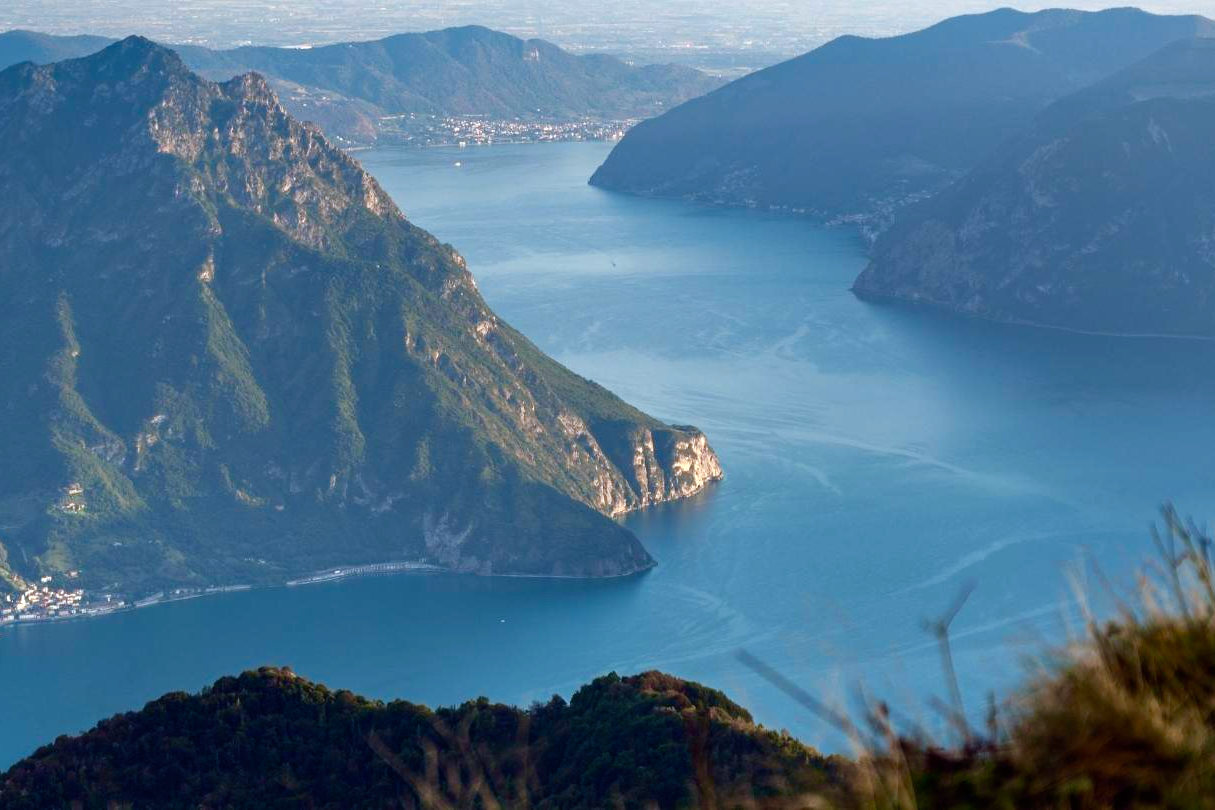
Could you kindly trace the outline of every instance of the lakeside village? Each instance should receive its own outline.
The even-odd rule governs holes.
[[[18,592],[3,595],[0,599],[0,629],[20,623],[56,621],[105,615],[119,611],[225,593],[250,590],[253,585],[238,585],[180,588],[158,592],[134,601],[112,593],[90,594],[83,589],[72,587],[73,581],[80,579],[80,570],[71,570],[62,578],[69,581],[63,584],[51,575],[43,576],[36,585],[15,577],[8,577],[8,581],[16,586]],[[419,561],[391,561],[327,569],[283,583],[290,586],[331,582],[353,577],[409,572],[424,573],[442,571],[441,567]],[[72,483],[63,489],[55,508],[66,514],[81,515],[87,512],[84,487],[79,483]]]
[[[45,576],[36,584],[28,584],[16,594],[6,594],[0,601],[0,629],[21,623],[44,622],[101,616],[125,610],[140,608],[162,603],[190,599],[209,595],[249,590],[251,585],[215,586],[200,588],[182,588],[158,592],[136,601],[129,601],[121,596],[107,593],[92,595],[79,588],[65,587],[56,582],[54,576]],[[65,577],[70,580],[78,579],[80,571],[71,571]]]
[[[84,589],[61,587],[55,583],[53,576],[43,576],[38,584],[27,584],[25,589],[15,594],[6,594],[0,602],[0,627],[17,622],[46,620],[99,614],[120,606],[122,602],[109,602],[93,605],[86,602]],[[68,579],[79,578],[79,571],[72,571],[67,574]]]
[[[120,611],[213,595],[250,590],[253,585],[240,585],[181,588],[158,592],[132,602],[113,594],[88,595],[83,589],[57,586],[53,576],[43,576],[37,585],[30,584],[17,594],[7,594],[0,601],[0,629],[20,623],[42,622],[101,616]],[[395,561],[328,569],[283,583],[288,587],[337,581],[362,576],[402,573],[432,573],[444,571],[440,566],[416,561]],[[80,576],[79,570],[67,573],[67,579],[74,580]]]
[[[591,119],[561,120],[493,119],[483,116],[421,116],[406,114],[380,118],[381,134],[389,135],[409,144],[419,146],[456,146],[460,147],[498,143],[522,143],[572,141],[612,141],[620,139],[637,120],[603,120]]]
[[[7,578],[16,587],[16,593],[4,594],[0,600],[0,629],[20,623],[43,622],[101,616],[123,610],[207,595],[249,589],[247,585],[182,588],[159,592],[133,602],[120,595],[109,593],[91,594],[73,585],[80,577],[80,570],[73,570],[58,578],[52,575],[42,576],[36,584],[14,577]],[[55,507],[60,512],[70,515],[84,515],[88,509],[84,487],[77,481],[63,488]]]

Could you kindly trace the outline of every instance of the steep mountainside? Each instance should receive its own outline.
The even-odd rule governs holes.
[[[951,19],[920,32],[887,39],[839,38],[806,55],[755,73],[633,128],[590,180],[595,185],[631,193],[692,198],[705,201],[804,210],[824,219],[857,218],[874,232],[887,224],[893,211],[975,166],[990,150],[1025,125],[1050,102],[1109,75],[1175,40],[1215,31],[1206,18],[1154,16],[1130,8],[1093,13],[1057,10],[1029,14],[1006,9]]]
[[[285,113],[262,78],[251,74],[217,85],[190,73],[173,52],[132,37],[89,57],[45,67],[22,64],[0,73],[0,378],[0,462],[0,542],[17,572],[32,575],[79,570],[84,585],[134,594],[155,586],[270,581],[336,564],[417,559],[465,572],[592,576],[630,573],[653,564],[637,539],[607,516],[690,495],[721,474],[716,457],[698,430],[662,424],[552,361],[487,309],[460,255],[410,223],[358,163]]]
[[[1095,331],[1215,335],[1215,151],[1215,40],[1199,39],[1176,43],[1104,82],[1056,103],[1041,115],[1031,132],[1011,142],[948,191],[915,209],[877,243],[871,263],[854,285],[859,294],[916,301],[987,318]]]
[[[374,41],[345,43],[306,49],[251,47],[217,51],[191,45],[176,48],[188,66],[210,79],[223,80],[254,70],[266,76],[294,116],[320,124],[328,134],[360,142],[374,141],[387,126],[408,129],[408,115],[463,115],[493,118],[616,119],[648,117],[719,86],[721,81],[695,70],[672,65],[633,66],[607,54],[576,56],[542,40],[524,40],[478,26],[405,34]],[[0,68],[25,60],[41,63],[92,53],[107,43],[96,37],[58,37],[17,31],[0,34]]]
[[[222,679],[198,695],[169,694],[137,712],[111,718],[78,738],[60,738],[0,776],[0,809],[71,806],[198,807],[531,807],[544,808],[733,806],[752,807],[765,798],[832,793],[840,763],[824,758],[790,738],[755,726],[749,714],[717,691],[655,672],[627,678],[609,674],[580,689],[568,704],[559,697],[526,711],[481,700],[435,711],[402,701],[374,702],[308,682],[286,670],[266,669]]]

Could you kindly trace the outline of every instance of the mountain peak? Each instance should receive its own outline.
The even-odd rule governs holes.
[[[1090,12],[1056,9],[1029,13],[1002,9],[948,19],[920,31],[880,39],[838,38],[806,54],[751,74],[631,128],[592,177],[592,184],[618,191],[803,211],[827,221],[858,221],[870,236],[889,226],[893,212],[939,190],[980,162],[1008,136],[1026,127],[1047,105],[1106,78],[1173,41],[1215,31],[1215,22],[1196,16],[1161,16],[1133,10]]]
[[[76,61],[86,65],[90,72],[100,75],[108,74],[110,78],[121,76],[134,77],[141,73],[168,73],[191,74],[175,51],[140,35],[131,35],[91,55]]]
[[[467,572],[588,576],[628,575],[654,564],[636,537],[611,519],[625,511],[690,496],[722,474],[703,433],[654,420],[548,358],[489,310],[455,250],[410,223],[359,163],[284,111],[262,77],[251,72],[219,85],[191,74],[171,50],[131,37],[89,58],[4,72],[0,98],[0,347],[22,346],[22,355],[0,350],[0,402],[21,402],[0,433],[0,458],[23,460],[0,480],[0,525],[22,524],[4,534],[34,574],[70,559],[86,589],[102,585],[135,595],[161,586],[283,580],[340,565],[407,560]],[[5,508],[12,490],[40,499],[69,486],[87,494],[87,522],[49,502],[49,523],[13,519]],[[126,547],[145,543],[152,557],[131,556],[104,539],[119,527]]]
[[[304,91],[284,93],[280,100],[297,117],[313,121],[334,139],[349,144],[374,142],[381,135],[393,138],[420,136],[428,125],[398,114],[457,116],[475,114],[502,120],[542,116],[575,120],[645,118],[720,85],[719,80],[685,66],[631,66],[609,55],[573,55],[539,39],[527,41],[477,25],[432,31],[398,34],[371,41],[335,43],[306,49],[251,46],[219,51],[199,46],[179,46],[179,53],[188,66],[208,79],[223,80],[253,70],[265,76],[278,91],[288,85]],[[34,34],[0,33],[0,69],[23,62],[46,65],[114,46],[106,57],[122,64],[123,71],[156,53],[148,42],[132,39],[119,43],[99,37],[62,37]]]
[[[251,100],[257,100],[278,107],[280,101],[264,76],[257,72],[250,71],[236,76],[220,85],[225,94],[230,96],[239,96]]]
[[[117,41],[111,48],[118,52],[132,54],[149,54],[159,51],[168,51],[169,49],[141,35],[133,34]]]

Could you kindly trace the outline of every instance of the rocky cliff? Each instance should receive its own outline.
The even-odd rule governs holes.
[[[122,591],[239,581],[273,581],[336,564],[417,558],[472,572],[583,576],[627,574],[653,564],[638,540],[609,517],[697,492],[722,474],[712,450],[698,430],[664,425],[554,362],[488,310],[460,254],[409,223],[380,187],[355,161],[284,111],[263,79],[250,74],[219,85],[193,75],[173,52],[133,37],[86,58],[46,66],[18,65],[0,74],[0,394],[7,424],[0,436],[0,520],[11,566],[29,575],[80,569],[84,584]]]

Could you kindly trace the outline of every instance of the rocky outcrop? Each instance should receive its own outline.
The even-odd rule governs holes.
[[[626,422],[612,422],[596,426],[596,433],[607,455],[621,472],[626,488],[623,498],[614,501],[613,513],[618,514],[695,495],[711,483],[724,477],[719,460],[702,432],[687,426],[654,428]]]

